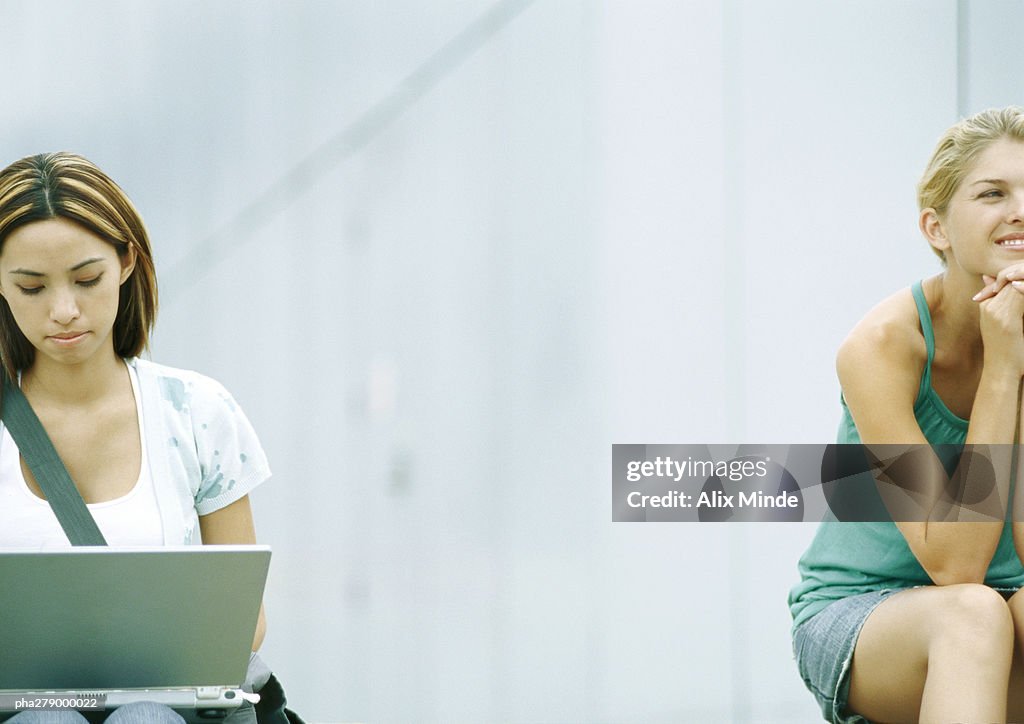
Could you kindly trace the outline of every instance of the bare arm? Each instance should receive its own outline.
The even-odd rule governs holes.
[[[866,445],[912,444],[926,450],[927,442],[912,412],[923,364],[923,347],[914,323],[884,315],[859,326],[841,348],[836,362],[845,397],[861,437]],[[987,341],[984,367],[972,410],[966,443],[970,446],[1013,443],[1018,418],[1017,395],[1021,378],[1021,361],[1024,357],[1024,333],[1021,320],[1024,313],[1024,297],[1011,287],[983,304],[983,336]],[[949,522],[924,519],[920,522],[896,522],[913,553],[934,582],[939,585],[983,581],[1003,528],[1001,520],[978,522]],[[1010,470],[1008,459],[993,457],[1000,499],[1006,501]],[[936,460],[931,469],[940,469]]]
[[[1024,561],[1024,493],[1022,489],[1024,485],[1024,461],[1018,459],[1016,474],[1017,478],[1012,505],[1012,529],[1014,545],[1019,559]],[[976,300],[984,300],[992,298],[1007,285],[1016,282],[1018,287],[1024,279],[1024,265],[1013,265],[999,272],[996,278],[986,276],[982,278],[986,285],[976,296]],[[1020,415],[1017,443],[1024,441],[1024,414]],[[1018,407],[1022,403],[1018,398]]]
[[[215,545],[222,544],[256,544],[256,539],[250,502],[247,495],[225,507],[199,518],[203,543]],[[252,650],[257,651],[263,642],[266,631],[266,622],[264,608],[261,604]]]

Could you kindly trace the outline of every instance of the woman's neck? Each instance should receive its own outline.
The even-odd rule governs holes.
[[[943,346],[955,348],[959,355],[980,360],[983,354],[983,346],[980,328],[980,306],[971,298],[984,286],[981,279],[947,269],[941,274],[926,281],[927,295],[932,300],[931,309],[933,324],[936,328],[936,339],[943,339]]]
[[[116,391],[125,378],[125,368],[123,360],[111,351],[110,355],[96,355],[88,361],[75,365],[61,364],[37,354],[33,365],[22,372],[21,386],[27,397],[38,403],[57,403],[75,406],[90,404],[106,397]]]

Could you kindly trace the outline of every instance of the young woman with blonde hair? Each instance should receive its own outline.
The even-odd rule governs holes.
[[[801,580],[790,593],[795,656],[802,676],[829,721],[1003,722],[1024,720],[1024,569],[1024,525],[1005,518],[969,521],[824,522],[800,563]],[[839,350],[836,364],[843,393],[839,443],[934,445],[1011,445],[1019,439],[1021,378],[1024,374],[1024,110],[1012,107],[985,111],[955,124],[941,139],[918,187],[920,231],[943,262],[942,272],[882,301],[857,324]],[[1010,481],[1010,461],[996,456],[996,479]]]

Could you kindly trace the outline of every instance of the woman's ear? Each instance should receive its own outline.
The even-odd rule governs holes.
[[[919,219],[919,227],[926,239],[933,248],[942,252],[944,256],[950,250],[950,244],[944,228],[944,223],[935,209],[931,208],[922,209]]]
[[[120,284],[124,284],[130,276],[134,269],[136,261],[136,253],[134,248],[130,243],[127,247],[127,252],[123,255],[119,255],[121,266]]]

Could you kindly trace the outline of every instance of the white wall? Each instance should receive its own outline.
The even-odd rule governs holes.
[[[539,0],[504,20],[472,26],[490,2],[46,2],[0,0],[0,39],[7,50],[0,94],[0,159],[68,147],[93,158],[127,188],[149,223],[165,293],[153,358],[217,376],[236,394],[260,432],[277,475],[254,495],[260,536],[276,550],[267,602],[271,628],[265,649],[298,709],[312,720],[433,721],[813,721],[817,712],[790,659],[785,597],[813,525],[613,525],[610,521],[610,445],[620,443],[831,441],[838,415],[833,352],[856,319],[880,297],[938,269],[916,228],[913,186],[939,133],[957,118],[958,105],[1011,103],[1017,57],[990,44],[1003,4],[972,3],[966,25],[953,0],[726,2]],[[282,212],[245,208],[302,158],[333,138],[351,142],[347,153],[292,180]],[[405,108],[383,128],[356,125],[372,109]],[[457,36],[426,85],[411,73]],[[958,47],[973,52],[958,85]]]
[[[609,419],[612,440],[623,442],[711,441],[818,442],[833,440],[839,412],[832,356],[857,317],[883,296],[936,269],[917,231],[913,187],[940,130],[956,119],[956,9],[954,3],[731,2],[719,4],[655,2],[610,5],[606,13],[606,155],[604,233],[610,295],[610,358],[616,391]],[[813,721],[816,711],[790,660],[785,594],[795,578],[795,561],[813,532],[813,526],[760,525],[715,527],[623,526],[610,530],[611,549],[622,565],[607,585],[615,594],[607,626],[617,630],[642,610],[611,655],[615,677],[630,682],[608,709],[612,717],[663,715],[666,720]],[[658,696],[638,697],[648,683]]]

